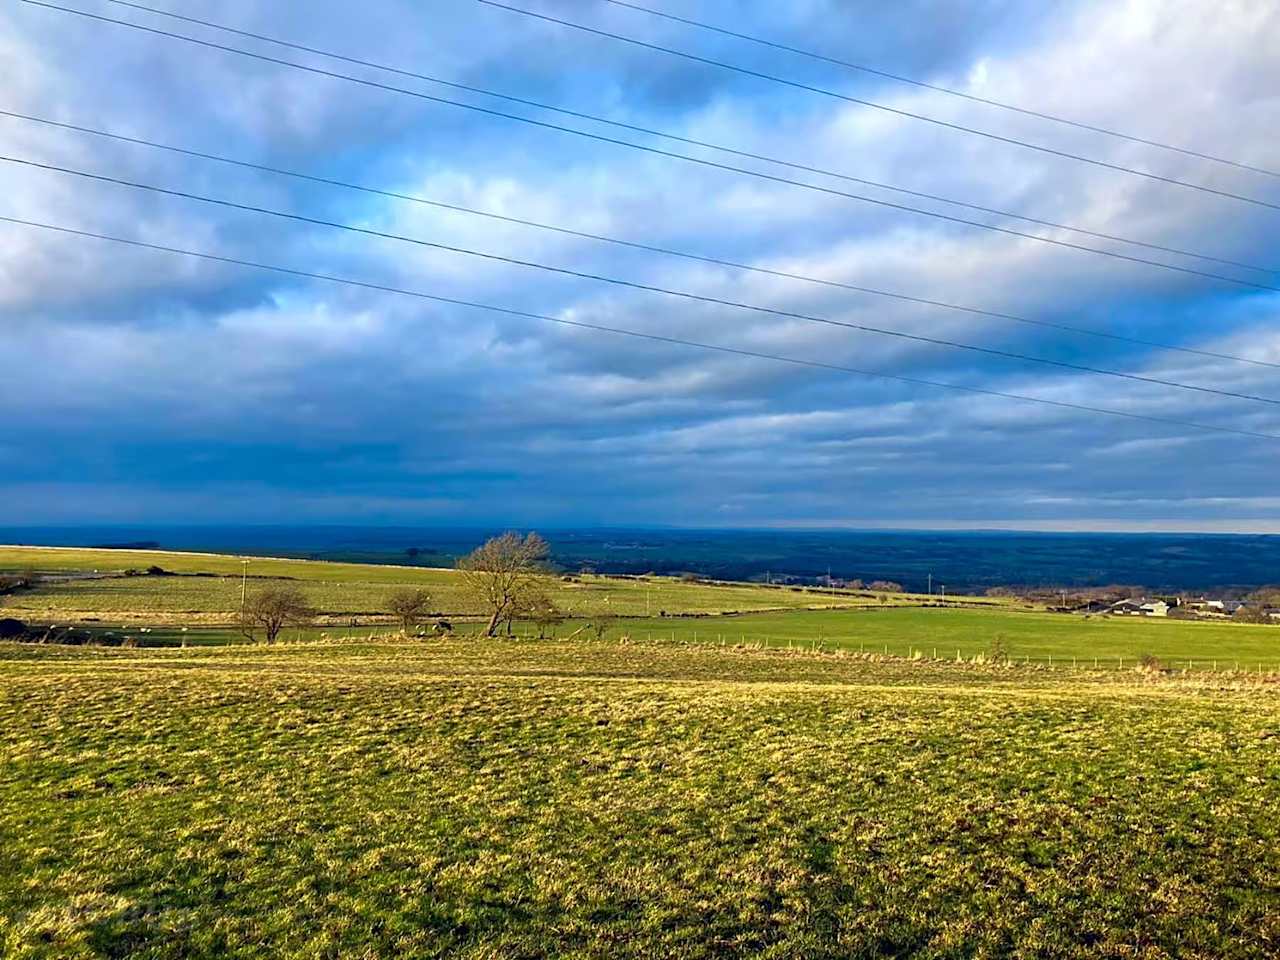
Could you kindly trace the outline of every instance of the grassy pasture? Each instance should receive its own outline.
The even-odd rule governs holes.
[[[584,576],[571,583],[555,577],[547,581],[558,606],[574,618],[556,629],[561,637],[583,625],[582,617],[612,616],[605,639],[732,645],[738,643],[886,652],[901,656],[971,657],[988,652],[998,637],[1013,658],[1116,667],[1148,653],[1177,668],[1280,669],[1280,628],[1229,623],[1070,616],[1029,611],[1010,602],[960,598],[965,608],[920,608],[921,596],[897,595],[882,604],[877,597],[739,584],[692,583],[670,578],[630,579]],[[233,620],[241,598],[240,560],[234,557],[157,552],[42,548],[0,548],[0,570],[119,571],[156,565],[186,576],[138,576],[50,583],[6,598],[10,615],[45,623],[93,622],[105,630],[152,628],[142,642],[156,644],[178,642],[185,624],[189,644],[239,642],[239,633],[224,626]],[[367,636],[396,588],[418,585],[429,590],[446,617],[474,615],[461,593],[456,572],[449,570],[258,558],[250,560],[251,589],[288,577],[324,616],[323,626],[300,632],[302,640],[347,634]],[[660,610],[687,616],[657,617]],[[734,616],[689,616],[730,613]]]
[[[1266,670],[1280,669],[1280,626],[1115,617],[1101,618],[1004,609],[966,609],[898,606],[882,609],[768,612],[723,618],[681,618],[622,620],[608,630],[607,639],[627,635],[639,641],[809,647],[820,643],[825,650],[862,650],[906,657],[917,651],[928,657],[971,657],[989,652],[998,636],[1012,658],[1068,664],[1075,658],[1078,665],[1116,666],[1121,658],[1131,667],[1142,654],[1153,654],[1172,666],[1233,668],[1236,662],[1252,670],[1261,662]]]
[[[1270,957],[1280,948],[1280,690],[1273,685],[1141,678],[1136,674],[1032,671],[703,647],[452,641],[421,644],[114,650],[0,646],[0,955],[11,958],[591,957]]]
[[[1001,637],[1008,655],[1018,662],[1069,667],[1106,669],[1132,668],[1143,654],[1151,654],[1173,669],[1280,673],[1280,628],[1230,623],[1090,618],[1013,611],[893,607],[863,610],[799,610],[728,616],[623,619],[609,624],[603,639],[612,643],[624,638],[641,646],[760,646],[783,649],[883,653],[896,657],[954,658],[958,651],[965,660],[990,652],[993,638]],[[138,623],[104,622],[90,625],[97,630],[132,636],[145,646],[242,644],[245,639],[235,627],[220,625],[150,625],[143,634]],[[396,631],[390,624],[356,626],[324,626],[284,632],[286,643],[347,640],[389,639]],[[585,621],[568,621],[554,627],[554,638],[596,639]],[[540,628],[531,624],[518,624],[517,633],[533,639]],[[460,637],[475,633],[476,624],[463,624],[457,629]]]
[[[88,617],[198,623],[225,622],[233,618],[240,602],[242,566],[240,558],[216,555],[141,551],[0,547],[0,571],[74,572],[144,570],[153,565],[184,576],[142,576],[52,583],[7,598],[15,616],[46,620],[82,620]],[[554,602],[569,614],[640,616],[661,611],[690,613],[877,604],[874,597],[743,584],[690,583],[663,576],[645,580],[584,576],[571,583],[555,577],[547,582]],[[336,619],[384,614],[389,593],[410,585],[430,591],[440,610],[449,616],[472,614],[454,570],[263,558],[251,558],[248,568],[251,588],[286,577],[301,589],[319,611]],[[971,602],[990,605],[997,602],[975,597]],[[913,598],[903,596],[892,602],[910,602]]]

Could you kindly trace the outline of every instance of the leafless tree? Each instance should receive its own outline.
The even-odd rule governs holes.
[[[539,629],[538,638],[545,639],[549,629],[553,629],[555,625],[561,620],[563,615],[551,599],[545,593],[537,592],[526,598],[518,614],[519,618],[529,620],[537,624]]]
[[[392,593],[387,602],[388,610],[400,623],[403,631],[407,634],[427,617],[430,611],[431,596],[425,589],[415,588],[403,588]]]
[[[466,591],[473,602],[487,614],[488,620],[485,635],[492,638],[503,623],[510,623],[539,591],[539,585],[544,573],[543,563],[550,550],[545,540],[533,532],[522,538],[512,531],[490,540],[459,561],[458,565]]]
[[[247,598],[242,616],[241,629],[250,641],[254,640],[256,630],[262,629],[267,644],[274,643],[285,626],[302,626],[309,625],[315,614],[302,592],[295,586],[266,586]]]
[[[1269,624],[1274,622],[1270,616],[1265,606],[1256,602],[1240,606],[1233,615],[1233,619],[1239,622],[1257,624]]]

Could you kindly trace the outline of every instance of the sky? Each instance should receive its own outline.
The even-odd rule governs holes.
[[[261,4],[249,0],[156,0],[165,10],[436,78],[828,171],[827,175],[747,159],[237,36],[102,0],[66,0],[68,6],[352,76],[825,187],[819,191],[594,140],[16,1],[0,6],[0,108],[279,169],[799,276],[1107,332],[1153,347],[649,252],[0,116],[0,215],[545,316],[825,364],[824,368],[693,348],[0,222],[0,525],[197,522],[1280,531],[1280,441],[1107,415],[830,369],[851,368],[1220,428],[1280,436],[1280,406],[961,350],[552,272],[13,163],[14,158],[787,313],[1245,394],[1280,399],[1280,178],[1083,130],[798,56],[594,0],[512,0],[544,13],[898,109],[1262,201],[1250,203],[927,123],[470,1]],[[651,2],[663,10],[988,98],[1280,172],[1280,6],[1262,2]],[[829,173],[960,200],[1005,212],[1221,258],[1245,267],[1127,246],[834,178]],[[867,203],[831,191],[884,200],[1250,282],[1178,272]]]

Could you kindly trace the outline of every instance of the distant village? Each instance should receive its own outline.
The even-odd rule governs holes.
[[[1270,602],[1263,598],[1227,599],[1189,598],[1181,596],[1143,596],[1112,601],[1104,599],[1089,599],[1079,603],[1049,608],[1062,612],[1126,616],[1197,618],[1216,619],[1234,619],[1261,622],[1268,620],[1280,620],[1280,597],[1270,598]]]
[[[994,597],[1014,597],[1043,606],[1052,612],[1082,615],[1224,620],[1258,623],[1280,623],[1280,586],[1246,591],[1214,591],[1201,594],[1150,592],[1141,587],[1113,585],[1085,588],[1019,587],[991,587],[984,594]],[[847,579],[825,575],[804,577],[772,575],[765,582],[775,585],[802,585],[843,591],[902,592],[902,585],[889,581],[865,582],[859,579]],[[940,601],[946,601],[947,591],[945,585],[930,582],[928,591]]]
[[[986,592],[990,595],[1011,595],[1043,604],[1052,612],[1092,615],[1192,619],[1232,620],[1257,623],[1280,622],[1280,588],[1271,587],[1234,595],[1226,594],[1214,596],[1179,593],[1147,593],[1138,588],[1126,587],[1105,587],[1081,590],[1011,589],[997,587]]]

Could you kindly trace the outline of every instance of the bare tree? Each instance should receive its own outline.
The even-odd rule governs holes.
[[[1233,615],[1233,620],[1244,623],[1261,624],[1269,624],[1274,622],[1270,616],[1265,606],[1260,603],[1250,603],[1239,607]]]
[[[489,540],[458,562],[465,588],[470,597],[489,617],[485,635],[493,637],[501,625],[510,622],[538,591],[539,582],[544,571],[543,564],[549,549],[545,540],[533,532],[522,538],[513,531]]]
[[[242,615],[241,628],[247,638],[253,642],[256,629],[262,629],[267,644],[274,643],[285,626],[308,626],[316,614],[301,591],[294,586],[266,586],[248,597]]]
[[[553,628],[563,617],[561,612],[550,598],[545,593],[537,592],[526,597],[518,614],[521,619],[526,619],[536,623],[539,629],[538,639],[546,639],[548,630]]]
[[[415,588],[405,588],[393,592],[387,602],[388,610],[399,622],[403,631],[407,634],[416,626],[423,621],[430,612],[431,596],[425,589]]]

